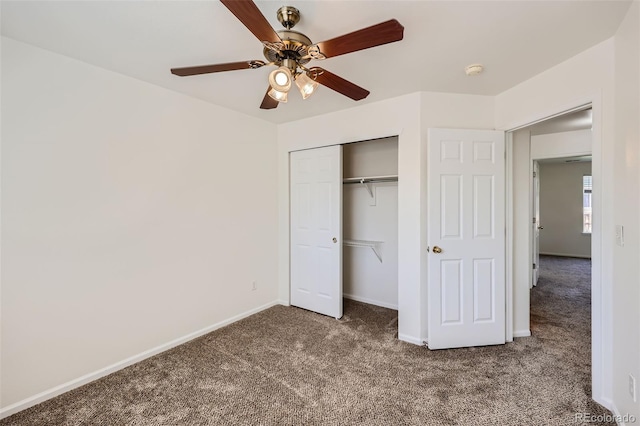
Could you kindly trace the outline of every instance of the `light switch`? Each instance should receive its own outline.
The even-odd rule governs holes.
[[[619,246],[624,246],[624,230],[622,225],[616,225],[616,244]]]

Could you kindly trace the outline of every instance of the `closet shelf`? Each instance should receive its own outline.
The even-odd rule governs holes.
[[[356,240],[346,239],[342,241],[344,246],[357,247],[371,248],[374,253],[380,262],[382,263],[382,258],[380,248],[383,243],[382,241]]]

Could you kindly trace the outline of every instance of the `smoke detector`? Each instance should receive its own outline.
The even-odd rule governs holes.
[[[485,67],[481,64],[472,64],[465,67],[465,72],[467,76],[472,76],[477,75],[483,72],[484,68]]]

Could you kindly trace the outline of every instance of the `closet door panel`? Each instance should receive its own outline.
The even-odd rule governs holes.
[[[291,263],[291,304],[309,310],[337,318],[342,317],[342,146],[331,146],[322,148],[293,152],[290,155]]]

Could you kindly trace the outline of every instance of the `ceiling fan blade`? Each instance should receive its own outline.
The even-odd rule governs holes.
[[[273,109],[277,107],[280,102],[279,102],[268,95],[268,91],[272,88],[269,86],[260,106],[260,109]]]
[[[180,76],[187,76],[236,70],[247,69],[254,69],[259,68],[265,65],[264,61],[253,60],[251,61],[246,61],[229,63],[210,65],[194,66],[190,67],[174,68],[170,69],[172,74]]]
[[[310,78],[323,85],[356,101],[366,98],[370,93],[369,91],[350,82],[330,72],[318,67],[313,67],[306,73]]]
[[[282,41],[252,0],[220,0],[223,4],[228,9],[262,42],[267,42],[278,43]]]
[[[393,19],[388,21],[384,22],[343,35],[317,44],[322,54],[326,57],[333,57],[377,46],[402,40],[404,28],[397,20]]]

